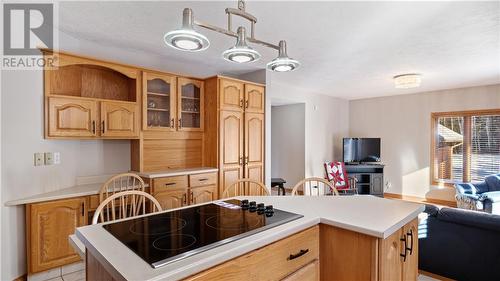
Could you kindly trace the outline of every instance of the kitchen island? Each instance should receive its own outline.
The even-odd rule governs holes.
[[[332,280],[345,278],[371,280],[406,280],[417,279],[418,237],[417,216],[425,208],[421,204],[378,198],[371,196],[287,197],[269,196],[267,197],[242,197],[237,199],[247,199],[268,205],[272,204],[274,208],[302,215],[303,217],[243,238],[165,265],[155,269],[129,249],[100,225],[85,226],[77,229],[76,234],[86,247],[87,261],[87,277],[121,280],[218,280],[238,278],[243,275],[253,279],[282,279],[289,276],[291,280],[301,280],[303,276],[309,276],[310,280],[317,280],[321,274],[321,280]]]

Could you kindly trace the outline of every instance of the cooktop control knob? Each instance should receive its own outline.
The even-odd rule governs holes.
[[[250,212],[254,212],[257,211],[257,206],[255,201],[251,201],[250,203],[249,201],[249,210]]]
[[[265,210],[265,206],[264,203],[261,203],[257,204],[257,210],[260,211],[264,211]]]
[[[273,206],[271,205],[269,205],[265,207],[265,213],[267,217],[269,217],[273,216],[274,212]]]
[[[240,201],[240,205],[243,207],[244,206],[248,206],[249,205],[249,201],[246,199]]]

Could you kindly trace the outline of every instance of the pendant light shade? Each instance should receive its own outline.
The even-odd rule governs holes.
[[[169,46],[179,50],[188,51],[201,51],[207,49],[210,45],[209,41],[207,37],[195,31],[193,27],[193,18],[192,9],[186,8],[183,12],[183,24],[181,29],[177,30],[171,31],[165,34],[164,39],[165,43]]]
[[[286,49],[286,41],[282,40],[279,43],[279,53],[278,57],[274,59],[270,62],[267,64],[267,68],[270,70],[277,72],[285,72],[292,71],[296,69],[301,65],[298,61],[288,57]]]
[[[238,34],[236,45],[227,50],[223,52],[223,58],[231,62],[244,63],[257,61],[261,56],[258,52],[247,45],[246,40],[246,32],[244,27],[238,27],[237,32],[237,36]]]

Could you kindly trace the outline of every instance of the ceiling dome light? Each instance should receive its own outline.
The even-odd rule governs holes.
[[[288,57],[286,49],[286,43],[283,39],[279,43],[279,53],[278,57],[274,59],[270,62],[267,64],[267,68],[270,70],[277,72],[285,72],[292,71],[298,68],[300,65],[299,61],[293,59]]]
[[[240,26],[237,30],[238,37],[235,46],[223,52],[223,58],[231,62],[244,63],[257,61],[261,56],[258,52],[247,45],[246,40],[246,35],[245,28]]]
[[[193,28],[193,14],[191,9],[187,8],[183,10],[183,24],[181,29],[177,30],[171,31],[165,34],[164,39],[165,43],[169,46],[176,49],[186,51],[201,51],[206,49],[209,47],[210,43],[207,37],[197,32]]]
[[[419,74],[401,74],[403,75],[398,75],[393,77],[395,86],[395,88],[405,89],[419,87],[421,83],[421,75]]]

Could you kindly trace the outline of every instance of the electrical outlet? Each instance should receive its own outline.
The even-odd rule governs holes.
[[[60,153],[58,152],[54,152],[53,155],[53,163],[57,165],[58,164],[60,164]]]
[[[45,152],[45,165],[53,165],[54,163],[54,157],[52,152]]]
[[[40,166],[45,164],[44,161],[44,153],[34,153],[34,165],[36,166]]]

